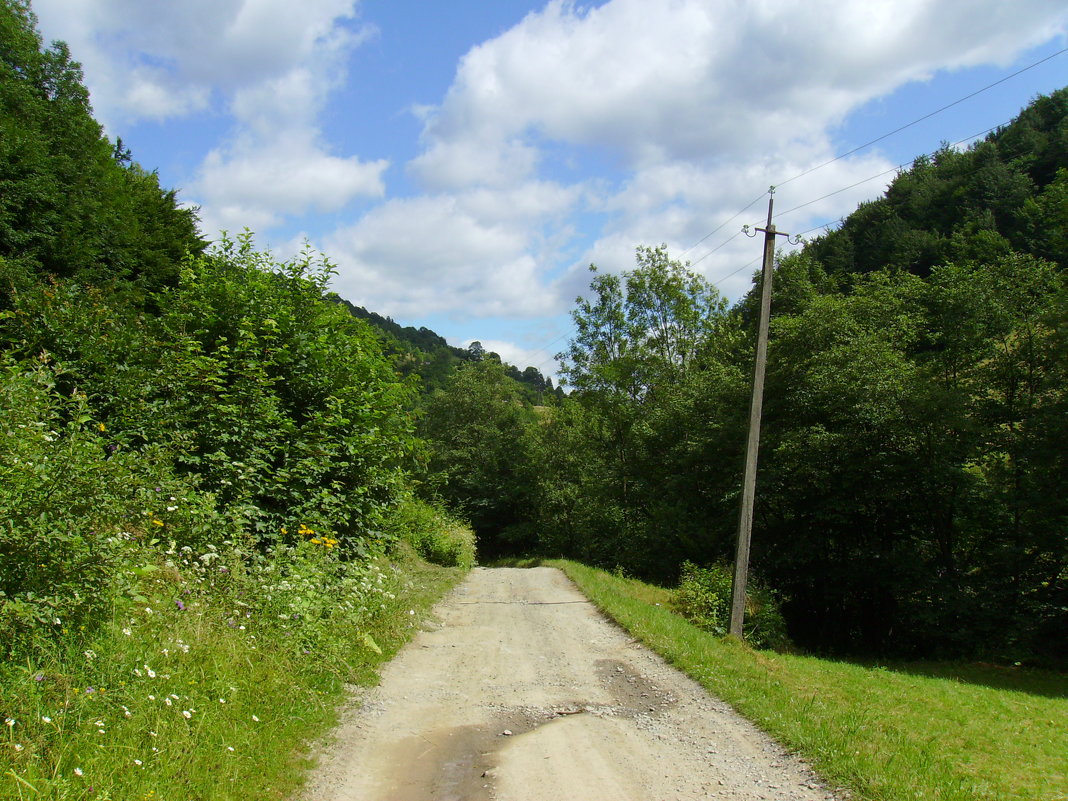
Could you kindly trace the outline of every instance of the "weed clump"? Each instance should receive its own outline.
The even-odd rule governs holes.
[[[399,540],[408,542],[418,554],[431,563],[447,567],[459,567],[467,569],[475,564],[475,536],[470,527],[439,508],[411,496],[393,510],[386,523],[386,532]]]
[[[728,633],[732,593],[732,569],[726,563],[717,563],[703,567],[687,561],[683,564],[679,585],[673,596],[672,605],[674,610],[698,626],[719,636],[724,636]],[[746,593],[745,626],[745,639],[749,644],[759,648],[786,649],[790,644],[778,599],[771,591],[750,579]]]

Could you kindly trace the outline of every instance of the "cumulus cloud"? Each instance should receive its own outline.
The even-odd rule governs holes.
[[[886,0],[859,5],[821,0],[739,3],[728,0],[666,0],[652,8],[645,0],[614,0],[593,8],[554,0],[500,36],[474,48],[460,61],[454,82],[438,108],[422,109],[424,150],[408,169],[435,193],[460,192],[546,177],[554,151],[588,148],[613,154],[619,169],[587,200],[605,221],[599,235],[560,284],[562,298],[584,288],[587,261],[618,270],[632,265],[635,244],[666,242],[676,254],[685,250],[769,185],[834,156],[829,132],[858,107],[909,82],[925,80],[938,71],[1012,60],[1020,51],[1065,31],[1066,12],[1042,0],[1009,5],[992,0],[966,5],[919,0]],[[779,192],[780,210],[861,181],[894,166],[875,153],[839,161]],[[708,255],[716,239],[686,255],[712,280],[722,280],[724,291],[735,298],[748,284],[749,241],[740,237]],[[797,212],[790,222],[805,228],[837,217],[884,187],[887,178],[834,196]],[[724,231],[724,239],[744,223],[761,222],[764,210],[759,207]]]
[[[383,175],[388,162],[341,155],[320,134],[319,117],[331,92],[346,80],[346,60],[352,49],[376,33],[374,28],[356,20],[357,0],[193,0],[177,3],[146,3],[141,0],[99,0],[90,4],[64,0],[37,0],[35,7],[51,34],[68,40],[78,58],[83,59],[96,113],[112,127],[147,119],[161,121],[205,111],[227,115],[234,123],[229,137],[212,148],[185,188],[185,196],[201,207],[202,227],[209,238],[221,229],[270,229],[290,218],[338,211],[357,197],[381,198],[385,190]]]
[[[35,0],[34,9],[49,36],[67,41],[79,61],[83,61],[97,116],[110,125],[144,119],[164,119],[207,108],[213,102],[225,104],[237,90],[276,80],[311,63],[324,66],[321,77],[333,71],[348,50],[375,33],[373,26],[359,25],[356,20],[357,0],[213,0],[189,0],[162,3],[139,0],[96,0],[90,3],[67,0]]]
[[[236,231],[248,227],[259,232],[278,226],[288,216],[299,216],[309,211],[326,213],[341,209],[356,196],[381,197],[385,190],[382,174],[389,164],[384,160],[362,162],[355,158],[340,158],[323,151],[320,144],[306,131],[287,133],[263,144],[238,143],[230,147],[211,151],[206,158],[194,188],[202,205],[202,227],[209,238],[220,230]]]
[[[342,296],[402,318],[447,311],[458,318],[501,316],[534,316],[554,312],[560,304],[553,288],[545,282],[544,267],[559,245],[555,238],[579,198],[579,191],[548,182],[535,182],[504,190],[478,188],[462,193],[432,195],[390,200],[366,214],[355,224],[341,229],[326,239],[324,249],[336,260],[341,270],[334,287]]]
[[[984,1],[983,7],[918,0],[851,4],[825,0],[793,0],[741,4],[728,0],[667,0],[652,7],[644,0],[615,0],[590,10],[562,0],[554,0],[499,37],[471,50],[462,60],[454,82],[439,109],[428,116],[424,135],[429,146],[419,165],[423,170],[462,141],[494,142],[507,149],[530,130],[550,139],[618,149],[634,167],[667,160],[725,158],[779,144],[785,139],[810,142],[855,107],[906,82],[927,78],[933,71],[1005,60],[1026,46],[1044,41],[1063,27],[1065,13],[1042,0],[1011,4]]]

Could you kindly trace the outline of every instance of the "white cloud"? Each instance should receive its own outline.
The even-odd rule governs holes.
[[[891,0],[858,4],[820,0],[738,3],[728,0],[666,0],[652,8],[646,0],[614,0],[592,10],[555,0],[501,36],[471,50],[462,60],[454,82],[440,108],[426,118],[427,161],[476,140],[486,152],[493,141],[506,153],[529,130],[554,140],[616,148],[635,166],[669,160],[723,160],[789,141],[810,142],[821,138],[826,128],[860,104],[906,82],[927,78],[933,71],[1006,60],[1022,48],[1046,40],[1064,26],[1065,12],[1042,0],[1013,3],[937,3],[930,0]]]
[[[238,90],[280,78],[311,63],[338,66],[338,60],[354,46],[375,33],[373,27],[355,23],[357,0],[206,0],[183,0],[179,2],[146,2],[142,0],[35,0],[34,8],[48,37],[66,40],[78,60],[84,64],[96,115],[110,126],[145,118],[163,119],[207,108],[212,99],[224,103]]]
[[[193,188],[202,207],[202,229],[210,237],[221,229],[233,231],[248,227],[262,232],[279,225],[287,215],[299,216],[311,211],[325,213],[337,211],[357,196],[380,197],[386,192],[382,174],[388,166],[387,161],[362,162],[355,158],[342,158],[328,154],[310,131],[284,131],[267,142],[239,142],[228,147],[211,151],[202,164],[200,175]]]
[[[324,248],[341,268],[334,287],[344,297],[400,317],[448,312],[459,318],[498,316],[535,316],[556,311],[560,304],[555,292],[545,281],[545,265],[560,245],[554,237],[580,196],[578,190],[540,181],[505,190],[477,189],[462,193],[390,200],[326,239]]]
[[[235,124],[228,138],[211,149],[185,188],[185,196],[201,207],[202,228],[210,238],[220,229],[239,230],[247,226],[261,232],[303,214],[336,212],[358,197],[381,197],[385,190],[383,174],[389,162],[339,155],[319,134],[319,116],[331,92],[345,81],[345,61],[351,50],[376,32],[355,22],[357,0],[211,0],[159,3],[136,0],[98,0],[92,4],[67,0],[37,0],[36,7],[51,35],[68,39],[77,57],[86,61],[86,74],[96,113],[110,125],[131,124],[141,119],[165,120],[207,110],[228,114]]]
[[[608,218],[603,231],[560,285],[565,296],[585,285],[584,265],[591,260],[613,270],[632,267],[635,244],[667,242],[676,253],[685,249],[772,183],[829,159],[834,151],[827,133],[857,107],[908,82],[928,79],[934,72],[990,63],[1007,64],[1016,54],[1065,30],[1066,11],[1043,0],[1012,4],[991,0],[978,5],[912,0],[858,4],[789,0],[740,4],[726,0],[666,0],[652,8],[645,0],[613,0],[593,9],[555,0],[500,36],[473,49],[461,60],[454,82],[438,108],[422,109],[424,152],[409,166],[413,174],[438,193],[532,181],[547,174],[546,160],[553,149],[588,148],[614,153],[622,166],[621,177],[591,203]],[[712,280],[724,280],[723,290],[735,298],[748,284],[747,255],[752,243],[740,237],[706,259],[702,255],[746,223],[762,221],[764,210],[758,207],[705,246],[686,255]],[[796,182],[778,196],[782,210],[876,174],[892,166],[876,153],[843,160]],[[880,191],[888,178],[814,203],[788,220],[805,228],[834,218]]]

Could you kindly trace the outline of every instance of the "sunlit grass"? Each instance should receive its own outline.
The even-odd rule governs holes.
[[[409,639],[428,609],[464,572],[423,564],[404,546],[392,563],[384,559],[356,573],[368,586],[359,608],[322,628],[287,614],[298,566],[287,565],[289,572],[179,596],[180,604],[169,597],[195,574],[188,570],[146,583],[146,603],[118,603],[112,623],[89,636],[73,631],[54,652],[22,664],[0,664],[0,797],[6,799],[195,799],[232,801],[289,798],[314,755],[312,744],[331,727],[348,685],[374,683],[377,667]],[[255,587],[266,596],[253,600],[246,594]]]
[[[634,635],[786,745],[804,756],[828,780],[851,789],[856,798],[880,801],[1063,801],[1068,797],[1068,676],[1051,672],[991,666],[936,663],[865,665],[750,649],[737,641],[714,637],[668,611],[667,591],[571,562],[547,562],[563,569],[600,608]]]

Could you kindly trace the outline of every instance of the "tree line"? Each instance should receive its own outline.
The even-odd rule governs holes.
[[[754,573],[780,594],[790,633],[798,644],[830,652],[1007,659],[1064,659],[1068,654],[1068,295],[1065,283],[1068,194],[1068,90],[1036,99],[1015,121],[963,152],[945,148],[896,177],[883,198],[863,204],[838,227],[777,262],[752,559]],[[759,285],[731,308],[713,286],[660,248],[640,247],[634,269],[617,276],[592,269],[589,294],[573,307],[576,334],[560,359],[572,393],[544,410],[523,406],[492,365],[467,365],[432,401],[423,430],[433,445],[434,491],[470,514],[487,554],[529,551],[572,557],[670,584],[684,563],[712,564],[733,558]]]

